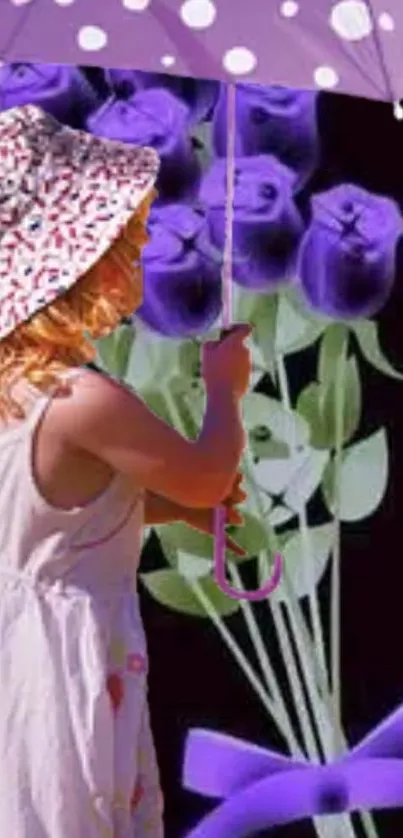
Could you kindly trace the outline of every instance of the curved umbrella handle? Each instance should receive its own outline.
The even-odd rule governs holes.
[[[253,601],[260,601],[266,598],[273,592],[280,582],[283,565],[283,559],[280,553],[276,553],[274,557],[274,566],[272,575],[264,585],[255,591],[244,591],[231,586],[227,580],[225,567],[226,563],[225,531],[226,511],[225,507],[220,506],[215,510],[214,517],[214,531],[215,535],[214,554],[214,577],[217,584],[223,592],[233,599]]]

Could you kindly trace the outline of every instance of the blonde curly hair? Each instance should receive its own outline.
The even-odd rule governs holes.
[[[96,351],[91,341],[109,335],[124,317],[130,316],[142,303],[142,271],[139,263],[142,249],[148,240],[146,224],[151,204],[158,193],[152,190],[129,221],[123,232],[102,258],[65,293],[20,325],[0,342],[0,416],[6,420],[10,417],[24,418],[25,413],[21,405],[12,395],[12,388],[18,380],[24,379],[43,393],[47,393],[59,383],[60,374],[68,368],[81,366],[94,360]]]

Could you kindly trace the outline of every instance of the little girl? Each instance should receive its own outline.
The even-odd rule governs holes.
[[[131,390],[84,367],[95,357],[91,339],[108,334],[142,302],[139,260],[158,167],[156,152],[105,141],[63,127],[36,108],[28,106],[0,114],[0,505],[2,520],[0,531],[0,830],[8,838],[159,838],[163,833],[158,774],[148,717],[147,696],[147,654],[135,583],[143,525],[182,520],[208,533],[212,530],[212,508],[226,501],[229,524],[242,521],[235,507],[244,498],[237,471],[244,443],[239,404],[248,384],[251,362],[243,342],[251,330],[241,326],[218,345],[206,344],[202,363],[208,404],[198,440],[188,441],[154,415]],[[227,538],[227,547],[239,553],[237,545]]]

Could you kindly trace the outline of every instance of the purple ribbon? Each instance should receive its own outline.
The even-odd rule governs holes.
[[[187,790],[225,801],[189,832],[187,838],[248,838],[258,831],[312,817],[361,810],[398,808],[403,807],[403,705],[402,705],[353,749],[332,763],[325,765],[313,765],[307,761],[287,757],[226,735],[196,728],[189,732],[186,744],[183,772],[183,785]]]

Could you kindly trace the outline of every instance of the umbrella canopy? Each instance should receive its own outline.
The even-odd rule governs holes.
[[[400,0],[273,0],[265,3],[258,0],[162,0],[3,0],[1,14],[1,57],[9,62],[37,62],[136,68],[147,72],[171,72],[178,75],[250,82],[332,90],[353,95],[396,102],[403,97],[403,63],[401,59],[401,45],[403,34],[403,5]]]

